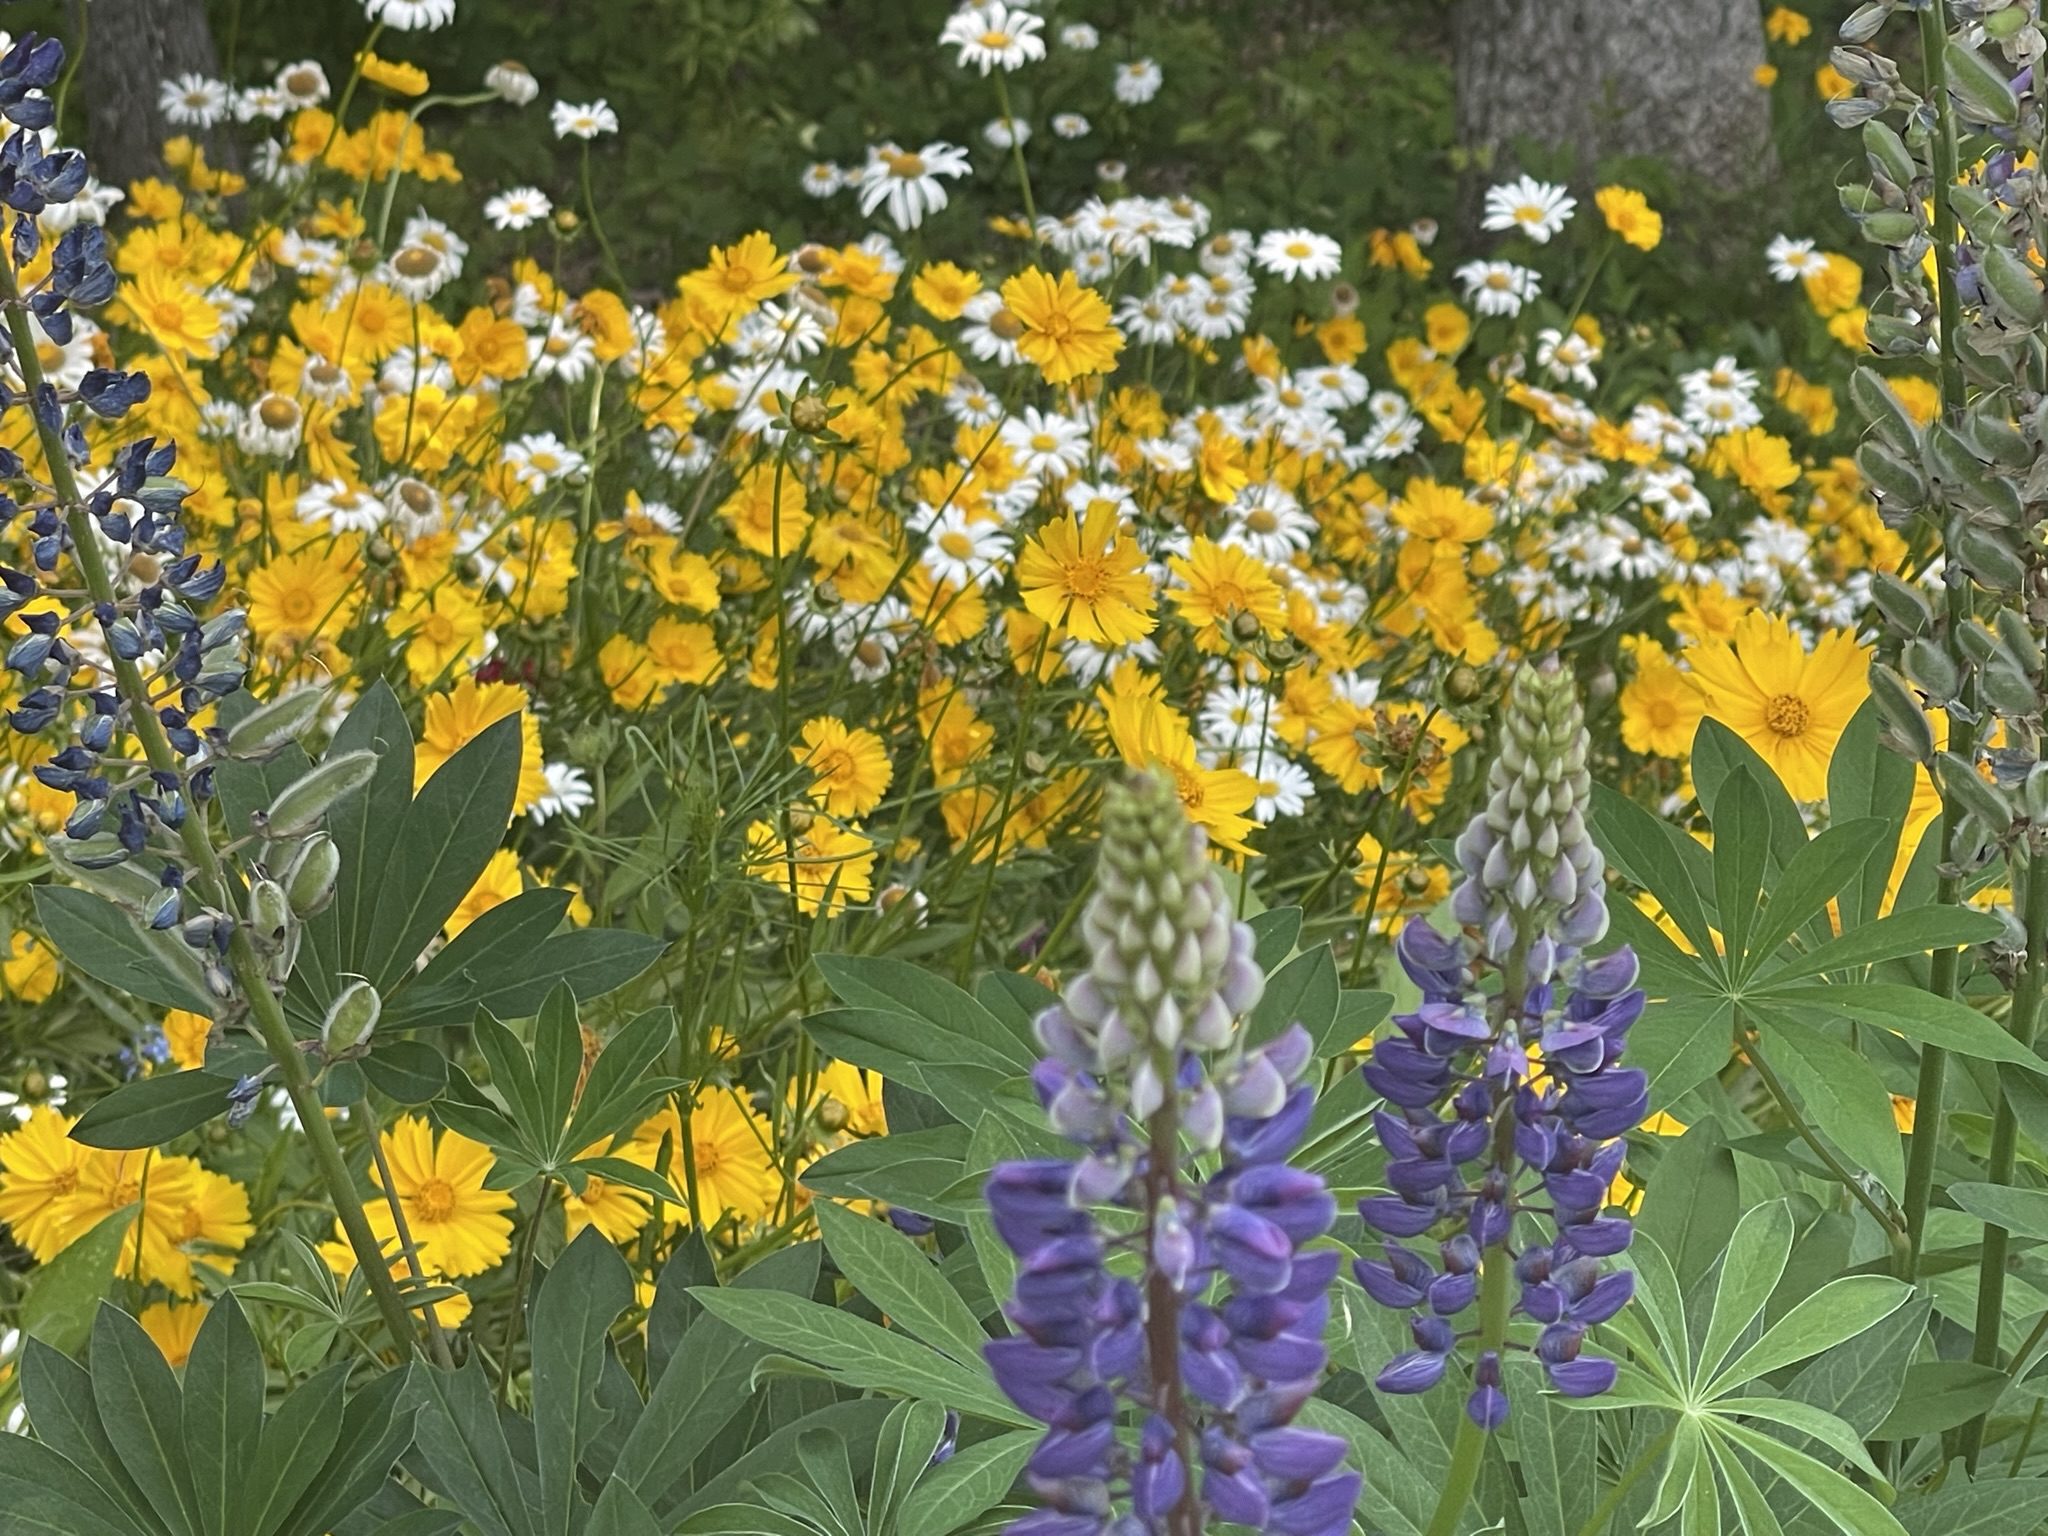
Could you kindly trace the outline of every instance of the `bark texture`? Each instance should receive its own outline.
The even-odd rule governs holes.
[[[204,0],[88,0],[73,0],[73,17],[87,10],[89,31],[75,91],[86,108],[86,139],[96,176],[109,186],[123,186],[161,170],[161,144],[173,133],[190,131],[170,127],[157,106],[162,81],[188,71],[217,78],[220,66]],[[223,150],[208,137],[209,160],[222,166]]]
[[[1774,174],[1768,93],[1753,77],[1766,58],[1760,7],[1752,0],[1457,0],[1454,20],[1458,125],[1461,144],[1490,158],[1489,180],[1512,168],[1518,140],[1575,153],[1581,172],[1614,155],[1650,155],[1732,192],[1757,186]]]

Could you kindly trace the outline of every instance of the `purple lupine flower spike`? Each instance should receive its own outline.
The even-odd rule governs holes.
[[[1288,1165],[1310,1120],[1313,1044],[1298,1024],[1252,1050],[1237,1027],[1264,991],[1249,927],[1232,919],[1226,895],[1169,783],[1143,777],[1106,797],[1097,892],[1082,920],[1092,963],[1036,1024],[1047,1057],[1032,1077],[1052,1126],[1083,1149],[1077,1159],[1014,1161],[993,1169],[985,1190],[997,1234],[1019,1257],[1015,1291],[1005,1310],[1016,1332],[987,1346],[986,1358],[1002,1391],[1048,1429],[1024,1474],[1041,1507],[1009,1527],[1022,1536],[1195,1536],[1210,1518],[1289,1536],[1343,1536],[1362,1484],[1343,1464],[1344,1441],[1291,1423],[1325,1372],[1324,1336],[1338,1253],[1309,1247],[1329,1230],[1336,1206],[1321,1177]],[[1105,1238],[1092,1212],[1095,1206],[1119,1206],[1139,1218],[1131,1238]],[[1109,1253],[1136,1243],[1145,1263],[1135,1279],[1110,1274]],[[1215,1171],[1203,1181],[1188,1176],[1192,1154],[1214,1155]],[[1137,1434],[1119,1433],[1120,1403],[1139,1407]]]
[[[1357,1259],[1353,1274],[1375,1302],[1410,1312],[1414,1348],[1397,1356],[1377,1378],[1380,1391],[1428,1391],[1449,1374],[1461,1340],[1474,1339],[1465,1411],[1483,1430],[1498,1428],[1510,1414],[1501,1365],[1504,1350],[1530,1349],[1559,1393],[1583,1397],[1605,1391],[1616,1379],[1614,1362],[1581,1353],[1587,1329],[1612,1317],[1633,1295],[1633,1273],[1603,1270],[1601,1262],[1628,1247],[1633,1225],[1607,1210],[1607,1194],[1623,1158],[1622,1134],[1640,1123],[1648,1108],[1647,1074],[1620,1064],[1628,1030],[1644,1011],[1635,956],[1625,947],[1595,959],[1582,953],[1606,932],[1602,856],[1585,829],[1591,791],[1583,717],[1569,677],[1549,663],[1518,672],[1503,710],[1500,754],[1490,770],[1488,803],[1456,841],[1462,880],[1451,901],[1462,934],[1451,938],[1415,921],[1396,940],[1396,957],[1424,997],[1414,1012],[1395,1018],[1399,1034],[1377,1043],[1362,1073],[1386,1104],[1375,1117],[1389,1193],[1362,1200],[1359,1214],[1387,1240],[1382,1257]],[[1533,1346],[1507,1336],[1514,1314],[1542,1327]],[[1436,1262],[1418,1242],[1436,1237]],[[1488,971],[1501,978],[1498,988],[1481,988]]]

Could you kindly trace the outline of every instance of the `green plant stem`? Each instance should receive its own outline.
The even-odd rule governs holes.
[[[2048,983],[2048,849],[2028,848],[2020,914],[2026,932],[2026,959],[2013,994],[2008,1028],[2017,1043],[2031,1051],[2035,1042],[2044,983]],[[2003,1227],[1987,1223],[1982,1246],[1972,1357],[1977,1364],[1995,1367],[1999,1362],[2010,1235]],[[2016,1166],[2017,1124],[2010,1098],[2001,1092],[1995,1112],[1986,1178],[1993,1185],[2010,1184]],[[1961,1440],[1968,1469],[1975,1472],[1988,1427],[1990,1408],[1967,1424]]]
[[[1926,98],[1935,112],[1931,146],[1932,257],[1935,267],[1938,316],[1938,371],[1943,419],[1956,420],[1965,402],[1965,385],[1955,336],[1961,310],[1956,279],[1957,220],[1950,194],[1958,175],[1958,134],[1947,83],[1945,51],[1948,33],[1945,0],[1926,0],[1918,13]],[[1903,1203],[1906,1226],[1906,1251],[1899,1261],[1899,1277],[1912,1284],[1917,1278],[1943,1118],[1947,1062],[1944,1050],[1923,1046],[1915,1099],[1915,1129],[1911,1139]],[[1956,566],[1949,571],[1947,644],[1953,654],[1959,633],[1974,617],[1967,576]],[[1945,999],[1955,994],[1960,963],[1959,950],[1937,951],[1930,964],[1929,992]],[[1943,794],[1943,869],[1953,867],[1956,829],[1963,812],[1952,796]],[[1947,749],[1968,758],[1974,732],[1951,712]],[[1936,904],[1956,905],[1961,895],[1959,878],[1945,873],[1937,883]]]
[[[425,1285],[427,1277],[400,1198],[397,1193],[392,1171],[382,1145],[382,1129],[371,1101],[367,1095],[359,1102],[358,1109],[368,1134],[369,1146],[385,1201],[393,1220],[394,1232],[414,1282]],[[448,1342],[434,1303],[428,1302],[422,1308],[431,1352],[436,1365],[448,1370],[455,1368]]]
[[[1647,1446],[1603,1498],[1592,1515],[1579,1530],[1578,1536],[1601,1536],[1616,1512],[1623,1498],[1657,1462],[1674,1438],[1676,1430],[1675,1425]]]
[[[287,1022],[263,961],[256,953],[245,926],[235,926],[227,958],[237,984],[299,1120],[316,1167],[396,1347],[417,1351],[418,1339],[325,1113],[302,1051]],[[54,492],[66,511],[74,561],[95,604],[115,605],[119,598],[58,430],[37,418],[36,429]],[[109,652],[118,690],[130,708],[130,725],[154,771],[182,778],[183,766],[151,704],[150,689],[136,664]],[[204,897],[221,911],[235,911],[234,886],[208,833],[205,815],[188,815],[177,833]],[[35,335],[11,264],[0,260],[0,292],[26,394],[32,399],[44,384]]]
[[[1018,181],[1026,219],[1031,227],[1033,242],[1038,240],[1035,205],[1021,143],[1017,134],[1004,72],[999,69],[994,77],[999,106],[1004,121],[1011,131],[1011,157]]]
[[[1458,1520],[1469,1504],[1477,1484],[1488,1433],[1466,1413],[1461,1413],[1445,1485],[1424,1536],[1455,1536]],[[1499,1351],[1505,1339],[1512,1296],[1510,1284],[1512,1266],[1505,1244],[1488,1251],[1482,1265],[1480,1300],[1480,1352]],[[1511,1141],[1513,1120],[1511,1107],[1503,1106],[1499,1120]]]

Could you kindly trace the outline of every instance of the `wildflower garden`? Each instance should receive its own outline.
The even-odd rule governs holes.
[[[0,563],[0,1536],[1197,1536],[1604,1536],[2027,1536],[2048,1526],[2048,362],[2048,25],[2034,0],[1877,0],[1744,9],[1764,188],[1736,211],[1656,157],[1453,144],[1448,63],[1396,35],[1441,8],[1388,0],[1288,29],[1230,4],[588,1],[576,26],[494,0],[214,6],[219,72],[174,68],[111,112],[161,127],[143,168],[105,173],[93,50],[124,48],[123,5],[0,7]],[[534,51],[479,65],[467,31]],[[636,120],[672,96],[688,136]]]

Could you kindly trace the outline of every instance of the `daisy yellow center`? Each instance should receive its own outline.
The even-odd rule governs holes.
[[[1271,533],[1278,528],[1278,518],[1274,512],[1266,508],[1258,508],[1249,513],[1246,519],[1246,525],[1250,530],[1260,533]]]
[[[1507,273],[1497,271],[1487,273],[1485,282],[1488,288],[1498,291],[1507,290],[1510,286],[1510,279]]]
[[[983,47],[993,50],[1007,49],[1014,42],[1010,32],[999,30],[989,30],[981,34],[979,41]]]
[[[923,176],[926,170],[925,162],[919,154],[903,151],[884,151],[881,157],[891,175],[904,179],[913,179]]]
[[[1288,243],[1285,249],[1286,254],[1292,258],[1301,259],[1308,257],[1312,253],[1307,241],[1296,240]]]
[[[265,398],[258,406],[257,415],[264,426],[272,430],[287,431],[299,425],[300,413],[295,403],[278,395]]]
[[[1794,694],[1780,694],[1772,697],[1766,705],[1764,715],[1765,723],[1772,732],[1787,739],[1796,738],[1806,733],[1811,720],[1811,712],[1808,705]]]
[[[1540,222],[1543,217],[1543,209],[1538,205],[1526,202],[1517,206],[1514,213],[1516,220],[1523,223]]]
[[[455,1189],[446,1181],[437,1177],[425,1181],[415,1193],[412,1202],[422,1220],[430,1222],[445,1222],[453,1215],[456,1204]]]
[[[939,543],[942,550],[948,555],[957,559],[967,558],[973,551],[973,541],[964,533],[957,530],[949,530],[941,536]]]

